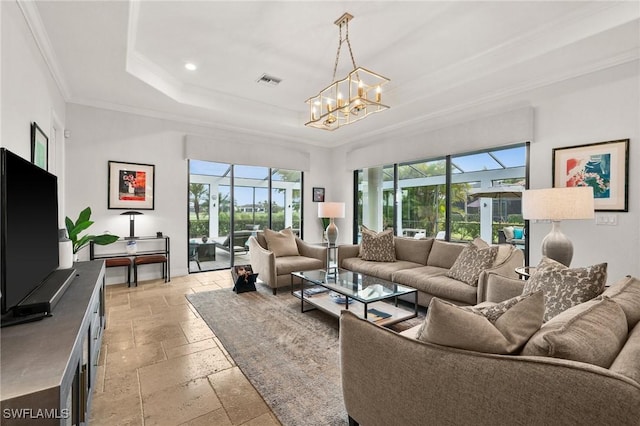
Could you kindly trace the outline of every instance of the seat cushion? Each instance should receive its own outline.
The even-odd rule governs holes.
[[[428,266],[407,270],[402,270],[393,274],[392,281],[402,285],[406,285],[433,296],[448,300],[452,300],[458,302],[469,305],[475,305],[477,302],[477,287],[472,287],[465,283],[446,276],[446,269]]]
[[[394,244],[393,230],[388,230],[378,233],[362,226],[362,239],[360,247],[360,257],[365,260],[380,262],[393,262],[396,260]]]
[[[522,295],[542,288],[545,298],[545,322],[569,308],[594,298],[603,292],[607,276],[607,262],[587,267],[570,268],[550,258],[543,257],[532,276],[525,282]]]
[[[391,281],[393,275],[396,271],[410,269],[418,268],[422,266],[421,264],[406,261],[386,262],[367,261],[360,258],[348,258],[342,260],[342,268]]]
[[[267,242],[267,248],[275,254],[276,258],[287,256],[298,256],[299,254],[298,249],[293,232],[289,229],[285,229],[279,232],[274,231],[270,229],[264,229],[264,235]]]
[[[543,325],[537,333],[531,337],[522,351],[522,355],[529,355],[553,357],[588,363],[600,366],[604,368],[609,368],[627,339],[628,329],[625,314],[617,303],[607,298],[599,300],[592,300],[575,306],[561,313]]]
[[[292,272],[319,269],[324,269],[324,262],[318,259],[301,256],[282,256],[280,257],[276,257],[275,261],[276,271],[276,275],[286,275]]]
[[[541,326],[544,309],[544,304],[542,290],[528,295],[522,295],[487,308],[462,307],[448,303],[437,298],[432,299],[422,329],[417,332],[417,339],[441,345],[488,353],[508,354],[517,352]]]

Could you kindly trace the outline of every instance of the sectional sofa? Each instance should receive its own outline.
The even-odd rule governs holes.
[[[527,340],[522,351],[511,355],[485,353],[431,343],[415,339],[420,326],[398,333],[357,317],[348,311],[343,311],[340,321],[340,360],[344,401],[351,423],[372,426],[393,424],[412,425],[426,424],[525,425],[640,425],[640,279],[627,277],[608,288],[603,295],[572,307],[548,321]],[[489,292],[501,298],[522,292],[523,282],[491,274],[488,278]],[[610,360],[603,364],[585,360],[591,356]]]
[[[396,262],[380,262],[362,259],[359,255],[361,245],[341,245],[338,249],[338,264],[341,268],[374,276],[417,289],[418,293],[418,304],[427,307],[433,296],[462,305],[474,305],[486,300],[486,279],[489,273],[496,273],[503,276],[517,278],[515,268],[523,266],[524,258],[522,251],[509,244],[498,245],[498,253],[491,267],[480,273],[476,286],[470,285],[457,279],[449,277],[447,273],[463,250],[470,243],[454,243],[431,238],[417,239],[402,237],[393,237]]]

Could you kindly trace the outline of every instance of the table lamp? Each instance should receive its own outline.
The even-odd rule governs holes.
[[[330,245],[332,245],[336,243],[338,236],[338,229],[334,221],[335,218],[345,218],[345,203],[341,202],[322,202],[318,204],[318,217],[323,218],[329,218],[330,222],[326,230],[327,239]]]
[[[135,232],[134,231],[135,223],[135,219],[134,219],[136,215],[142,215],[143,213],[136,211],[126,211],[120,214],[123,215],[129,215],[130,222],[130,233],[129,237],[126,237],[126,239],[135,239],[136,237],[134,236]]]
[[[567,220],[590,219],[594,218],[594,202],[593,189],[589,187],[569,187],[565,188],[551,188],[522,191],[522,210],[524,219],[533,220],[550,220],[552,224],[552,229],[542,242],[542,255],[558,261],[568,267],[571,262],[573,254],[573,245],[566,235],[560,231],[560,220]]]

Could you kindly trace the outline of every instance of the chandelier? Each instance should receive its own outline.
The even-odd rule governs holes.
[[[314,96],[305,101],[309,106],[309,121],[304,125],[327,130],[334,130],[362,119],[373,113],[388,109],[389,106],[382,104],[382,86],[391,80],[364,68],[356,66],[349,38],[348,22],[354,17],[346,12],[334,22],[339,28],[339,42],[333,72],[333,82]],[[336,73],[342,45],[346,41],[354,69],[344,78],[336,81]],[[345,31],[345,36],[343,40],[343,27]]]

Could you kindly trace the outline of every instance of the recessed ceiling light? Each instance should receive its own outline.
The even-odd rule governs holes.
[[[198,68],[197,67],[195,64],[191,63],[186,63],[185,66],[186,69],[190,71],[194,71]]]

